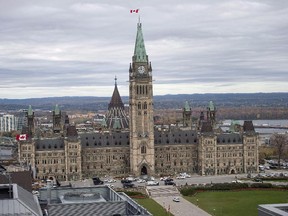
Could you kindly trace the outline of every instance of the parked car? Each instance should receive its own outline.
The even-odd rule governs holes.
[[[143,179],[139,179],[138,181],[137,179],[137,183],[143,183],[147,182]]]
[[[260,178],[254,178],[253,181],[258,182],[262,182],[263,184],[263,180]]]
[[[160,181],[164,181],[169,177],[160,177]]]
[[[127,183],[123,183],[123,188],[130,188],[134,187],[134,184],[131,182],[125,182]]]
[[[239,180],[236,180],[232,181],[232,183],[243,183],[243,182]]]
[[[174,197],[173,200],[175,202],[180,202],[180,198],[178,197]]]
[[[132,181],[127,179],[122,179],[121,182],[122,184],[127,183],[132,183]]]
[[[174,179],[166,179],[164,182],[165,185],[176,185],[174,181],[172,180]]]
[[[135,181],[135,178],[130,176],[125,179],[132,181]]]
[[[185,172],[184,173],[180,173],[180,176],[182,176],[186,178],[191,178],[191,176]]]
[[[159,185],[159,182],[155,181],[147,181],[147,186],[155,186]]]
[[[98,178],[100,177],[94,177],[92,178],[94,185],[101,185],[105,183]]]

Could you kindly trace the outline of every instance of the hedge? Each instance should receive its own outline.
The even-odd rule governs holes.
[[[180,188],[180,193],[184,196],[192,196],[196,194],[197,192],[206,191],[220,191],[239,190],[244,189],[263,188],[274,188],[287,190],[288,188],[287,184],[282,186],[278,185],[273,185],[270,183],[254,183],[250,184],[246,183],[216,183],[216,184],[205,186],[198,187],[192,186],[187,186]]]

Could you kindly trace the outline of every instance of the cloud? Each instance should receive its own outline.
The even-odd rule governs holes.
[[[114,77],[117,75],[120,95],[128,95],[128,69],[132,58],[136,34],[136,24],[138,20],[138,14],[129,14],[130,9],[139,8],[146,49],[153,67],[153,75],[155,80],[154,95],[183,93],[262,92],[279,92],[288,90],[284,81],[288,79],[287,69],[288,65],[288,2],[284,0],[275,1],[271,0],[255,0],[251,1],[239,0],[232,1],[224,0],[215,1],[209,0],[205,1],[185,0],[178,2],[170,0],[161,0],[156,2],[151,0],[143,1],[116,0],[96,1],[89,0],[75,1],[69,0],[55,1],[18,0],[12,1],[0,0],[0,90],[0,98],[17,98],[59,96],[111,96],[114,86]]]

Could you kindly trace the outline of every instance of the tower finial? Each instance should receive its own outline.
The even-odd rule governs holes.
[[[138,20],[138,24],[140,24],[140,16],[139,14]]]
[[[116,74],[114,79],[115,81],[115,85],[117,85],[117,79]]]

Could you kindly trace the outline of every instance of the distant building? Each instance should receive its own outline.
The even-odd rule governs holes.
[[[14,138],[8,137],[0,137],[0,164],[5,164],[16,163],[18,159],[17,143]]]
[[[0,131],[2,132],[6,132],[15,131],[19,128],[17,128],[18,122],[18,118],[13,115],[7,114],[6,114],[1,117],[0,118]]]
[[[21,111],[15,114],[4,114],[1,116],[0,117],[0,132],[7,132],[16,131],[20,131],[24,128],[27,127],[27,120],[26,111]]]
[[[54,176],[60,180],[72,180],[107,175],[122,176],[130,174],[138,176],[144,174],[150,175],[171,174],[183,172],[196,173],[202,175],[213,175],[247,173],[258,173],[258,154],[259,136],[255,131],[252,121],[246,121],[239,127],[237,131],[225,132],[216,127],[216,107],[211,100],[208,104],[206,112],[201,112],[199,119],[192,123],[191,111],[188,103],[183,106],[183,126],[165,127],[156,128],[154,122],[152,66],[145,49],[141,23],[138,23],[134,52],[129,69],[129,126],[117,86],[116,82],[111,101],[108,108],[108,113],[103,123],[106,129],[99,132],[78,133],[75,126],[62,127],[60,119],[60,110],[55,108],[53,115],[53,129],[55,133],[49,138],[39,136],[27,141],[19,141],[19,155],[21,161],[25,160],[35,168],[37,178],[46,179],[50,176]],[[195,128],[190,127],[196,124]]]

